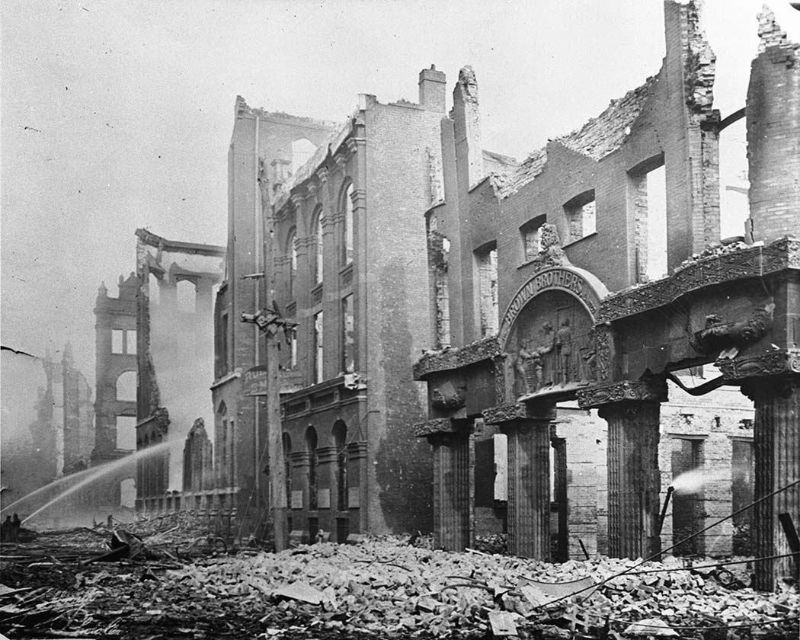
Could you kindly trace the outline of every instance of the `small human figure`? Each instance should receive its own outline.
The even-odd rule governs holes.
[[[6,520],[0,524],[0,541],[5,542],[11,541],[11,531],[13,527],[11,516],[7,516]]]
[[[536,350],[540,358],[542,370],[541,376],[542,380],[541,386],[553,385],[555,369],[551,354],[554,348],[555,338],[552,325],[549,321],[545,321],[542,325],[540,332],[541,340]]]
[[[528,364],[534,356],[529,349],[529,339],[523,338],[520,342],[520,347],[514,363],[515,378],[518,388],[522,388],[522,393],[526,394],[531,392],[530,384],[528,378]]]
[[[12,518],[11,541],[17,543],[19,535],[19,531],[21,527],[21,521],[17,513],[14,513]]]
[[[543,360],[541,351],[538,349],[533,352],[531,360],[531,366],[533,373],[534,386],[533,391],[537,391],[543,387],[543,370],[544,372]]]
[[[556,335],[556,349],[558,356],[558,360],[557,365],[560,369],[560,375],[561,381],[564,385],[569,382],[571,378],[572,337],[569,319],[565,317]]]

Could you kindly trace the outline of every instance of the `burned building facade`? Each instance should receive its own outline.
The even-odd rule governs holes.
[[[117,297],[109,296],[107,288],[103,282],[98,291],[95,307],[95,360],[96,364],[95,427],[95,447],[92,454],[91,466],[97,466],[118,460],[135,450],[137,376],[137,330],[136,305],[138,282],[134,272],[126,278],[119,276]],[[133,507],[136,493],[135,470],[132,465],[119,474],[106,478],[95,486],[95,501],[99,506],[112,511],[119,506]]]
[[[718,519],[760,497],[751,520],[736,523],[742,532],[752,527],[754,554],[767,557],[787,550],[777,517],[781,512],[798,513],[798,406],[798,241],[785,237],[800,228],[796,167],[799,158],[797,45],[788,43],[768,14],[761,17],[762,51],[753,63],[746,108],[723,119],[713,106],[714,55],[703,36],[695,4],[665,2],[666,55],[661,71],[573,133],[554,139],[520,164],[483,176],[476,80],[469,67],[461,71],[450,119],[443,120],[444,200],[427,212],[431,319],[437,348],[416,362],[415,376],[429,385],[429,418],[415,429],[432,444],[436,535],[439,546],[457,550],[473,544],[477,534],[507,529],[510,552],[545,559],[564,559],[584,547],[618,557],[649,556]],[[738,239],[722,242],[720,235],[719,137],[730,123],[744,116],[747,124],[750,216]],[[672,477],[698,469],[704,488],[676,498],[664,530],[658,514]],[[730,553],[735,540],[730,523],[716,531],[728,539],[718,550],[696,537],[687,553]],[[769,586],[789,569],[784,560],[756,563],[759,585]]]
[[[228,424],[232,444],[216,446],[218,468],[233,471],[240,486],[240,502],[252,502],[242,487],[261,498],[254,503],[266,510],[266,425],[258,420],[259,400],[243,397],[248,393],[259,394],[259,365],[263,365],[263,335],[239,321],[242,312],[251,313],[268,306],[258,295],[259,282],[242,280],[249,273],[264,274],[273,268],[277,307],[296,328],[281,347],[280,391],[289,529],[294,540],[311,540],[320,529],[342,542],[351,534],[430,529],[431,510],[430,457],[426,446],[414,439],[410,426],[425,415],[425,389],[411,378],[414,355],[431,346],[427,303],[424,212],[440,192],[432,189],[430,176],[441,172],[440,122],[445,112],[445,74],[432,67],[419,73],[419,101],[382,104],[372,95],[360,95],[357,111],[343,124],[333,127],[252,109],[238,101],[231,156],[231,236],[253,240],[239,229],[253,228],[253,212],[259,203],[259,178],[268,183],[267,215],[274,215],[273,265],[262,265],[259,247],[229,247],[227,277],[217,302],[217,426]],[[301,135],[313,142],[314,154],[289,174],[275,168],[289,167],[292,137]],[[237,461],[233,465],[220,463],[223,449]]]
[[[137,463],[137,507],[146,512],[158,512],[196,507],[199,498],[204,506],[211,489],[212,467],[211,443],[203,425],[211,420],[211,400],[208,387],[213,379],[213,298],[222,277],[225,249],[218,246],[168,240],[143,229],[137,229],[136,311],[136,369],[139,373],[136,399],[135,447],[141,451],[157,445],[167,445],[151,456],[141,456]]]

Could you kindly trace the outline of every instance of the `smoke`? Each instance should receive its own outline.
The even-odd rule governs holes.
[[[184,443],[194,421],[198,418],[203,418],[213,442],[213,412],[209,387],[213,381],[214,336],[213,315],[213,289],[207,281],[197,289],[190,280],[173,281],[164,280],[161,284],[158,300],[151,293],[150,314],[150,350],[160,395],[160,405],[168,410],[170,419],[167,441]],[[161,260],[167,272],[214,273],[220,270],[220,257],[189,255],[164,251]],[[177,447],[170,454],[168,490],[182,490],[183,474],[183,457]]]
[[[703,471],[699,468],[684,472],[673,479],[672,486],[676,494],[681,495],[699,493],[702,489],[705,483]]]

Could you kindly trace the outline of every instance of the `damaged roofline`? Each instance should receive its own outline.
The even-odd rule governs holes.
[[[144,244],[167,251],[172,251],[193,254],[224,257],[227,248],[221,246],[199,243],[194,243],[169,240],[151,232],[148,229],[138,228],[135,233],[138,239]]]

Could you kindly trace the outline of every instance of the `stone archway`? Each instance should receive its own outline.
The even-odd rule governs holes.
[[[589,272],[569,266],[560,266],[539,271],[518,290],[505,311],[498,336],[500,347],[507,356],[507,400],[512,402],[518,399],[556,392],[563,395],[597,380],[597,368],[593,330],[596,312],[607,291],[601,282]]]

